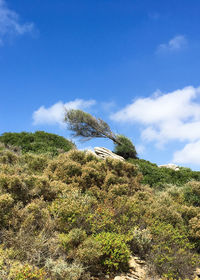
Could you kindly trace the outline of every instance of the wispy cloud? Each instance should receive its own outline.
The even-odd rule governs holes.
[[[36,125],[44,125],[42,124],[53,125],[57,124],[63,127],[64,123],[64,119],[65,111],[68,109],[84,109],[88,108],[92,106],[96,103],[95,100],[90,100],[74,99],[76,100],[65,103],[61,102],[61,101],[56,103],[50,107],[49,108],[45,108],[45,106],[42,106],[37,110],[33,113],[33,124]]]
[[[187,45],[187,40],[185,36],[183,35],[178,35],[174,37],[167,43],[160,44],[157,49],[157,53],[165,52],[168,51],[172,52],[177,51],[183,48]]]
[[[3,45],[6,38],[9,38],[13,36],[23,35],[23,34],[32,32],[34,29],[34,24],[32,23],[22,23],[18,14],[14,11],[8,8],[8,7],[5,1],[4,0],[0,0],[0,45]]]
[[[191,86],[168,93],[163,94],[161,93],[145,98],[140,98],[134,101],[121,110],[112,115],[111,118],[116,121],[130,124],[133,123],[138,123],[142,125],[141,137],[143,141],[151,141],[155,143],[157,147],[161,147],[170,141],[186,142],[185,148],[174,155],[174,161],[180,162],[184,158],[180,156],[195,147],[197,154],[199,153],[200,131],[200,105],[199,101],[200,93],[200,88],[195,88]]]

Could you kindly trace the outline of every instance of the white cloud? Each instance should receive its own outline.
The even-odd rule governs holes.
[[[119,122],[124,122],[129,124],[133,123],[137,123],[141,124],[143,128],[141,134],[142,139],[146,141],[152,141],[159,147],[161,147],[170,141],[186,142],[186,145],[183,151],[178,151],[175,158],[177,159],[177,155],[183,154],[188,151],[189,148],[194,147],[199,149],[199,145],[194,145],[194,143],[199,143],[200,139],[200,88],[195,88],[191,86],[168,93],[162,94],[155,94],[150,97],[144,98],[140,98],[134,101],[121,110],[110,116],[112,119]],[[199,155],[199,150],[195,153]],[[180,162],[181,155],[179,159]],[[190,145],[188,149],[188,145]]]
[[[200,165],[200,139],[199,141],[192,143],[187,144],[183,149],[178,151],[174,153],[173,162],[177,163],[186,164],[195,164]]]
[[[144,154],[146,148],[145,147],[143,144],[139,144],[135,145],[135,146],[137,153],[141,155]]]
[[[176,51],[181,49],[187,45],[187,41],[185,36],[181,35],[178,35],[171,39],[168,43],[164,44],[160,44],[157,50],[157,52],[170,51]]]
[[[33,113],[33,124],[36,125],[46,124],[51,125],[58,124],[62,126],[64,125],[64,118],[65,110],[68,109],[84,109],[89,107],[95,104],[95,100],[91,100],[85,101],[81,99],[74,99],[76,100],[65,103],[61,102],[61,101],[56,103],[50,107],[48,108],[44,108],[46,107],[42,106],[37,110]]]
[[[0,0],[0,45],[3,45],[4,41],[7,37],[19,35],[22,35],[26,33],[32,32],[34,28],[34,24],[32,23],[21,23],[20,20],[19,15],[14,11],[8,8],[6,3],[4,0]]]

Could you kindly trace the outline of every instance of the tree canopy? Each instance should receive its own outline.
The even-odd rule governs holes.
[[[115,153],[120,156],[124,157],[126,159],[130,158],[135,159],[137,158],[137,153],[135,147],[130,139],[123,135],[117,135],[116,137],[117,141],[121,144],[115,143],[114,153]]]
[[[89,140],[93,138],[106,138],[110,139],[115,143],[121,144],[120,143],[117,139],[116,135],[112,132],[108,124],[101,119],[100,118],[96,118],[90,114],[85,112],[81,110],[76,110],[72,109],[67,111],[66,110],[65,121],[68,125],[68,127],[73,133],[71,134],[75,137],[82,137],[83,140]]]

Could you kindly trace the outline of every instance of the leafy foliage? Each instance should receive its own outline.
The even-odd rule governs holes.
[[[42,131],[37,131],[34,133],[23,132],[19,133],[9,133],[11,132],[3,133],[0,137],[0,142],[4,143],[7,146],[11,145],[14,146],[19,147],[22,151],[24,153],[30,152],[39,154],[44,153],[49,153],[53,155],[57,155],[60,151],[66,152],[75,147],[75,146],[72,142],[68,140],[63,137],[53,134]]]
[[[143,176],[143,178],[142,183],[147,184],[154,188],[159,189],[157,190],[165,189],[166,185],[172,184],[176,185],[181,186],[192,180],[200,181],[200,172],[198,171],[192,171],[191,169],[187,168],[180,168],[180,170],[179,171],[175,171],[171,169],[167,168],[158,168],[158,166],[157,165],[145,160],[141,159],[131,159],[128,161],[136,165],[137,165]]]
[[[46,273],[41,269],[39,269],[35,268],[35,269],[27,265],[25,266],[21,269],[22,270],[16,272],[16,278],[15,276],[14,280],[45,280],[46,276],[45,278]]]
[[[137,158],[137,153],[135,147],[129,138],[128,138],[123,135],[117,135],[116,138],[119,143],[115,143],[114,153],[115,153],[120,156],[124,157],[126,159],[133,158],[133,159]]]
[[[113,232],[102,232],[96,236],[95,239],[99,242],[102,247],[103,256],[102,257],[102,263],[103,267],[109,271],[116,271],[120,270],[125,271],[128,269],[128,261],[130,257],[130,252],[128,247],[127,246],[125,237],[123,235],[117,234]]]
[[[199,236],[200,238],[199,172],[183,169],[176,171],[160,168],[144,160],[133,159],[129,162],[110,159],[102,160],[91,154],[75,150],[53,157],[47,153],[41,155],[28,153],[22,154],[1,144],[0,151],[0,280],[23,280],[27,279],[46,280],[88,280],[100,273],[108,273],[114,278],[116,271],[127,271],[130,254],[135,254],[146,260],[151,273],[158,275],[163,279],[193,279],[192,274],[198,263],[200,249]]]

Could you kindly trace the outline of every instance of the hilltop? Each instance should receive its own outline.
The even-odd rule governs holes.
[[[178,171],[158,167],[154,164],[140,159],[134,159],[123,161],[109,159],[103,160],[92,154],[76,150],[72,144],[67,152],[58,149],[56,153],[51,153],[48,149],[40,153],[30,150],[17,149],[7,144],[2,143],[0,149],[0,280],[72,280],[105,279],[104,275],[110,275],[111,279],[122,271],[129,272],[129,256],[136,256],[145,261],[151,280],[156,275],[164,279],[194,279],[194,271],[199,264],[200,240],[200,172],[195,172],[189,169],[183,168]]]

